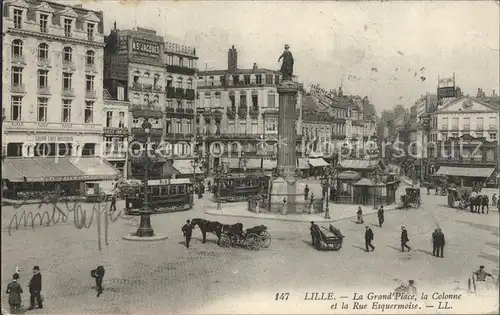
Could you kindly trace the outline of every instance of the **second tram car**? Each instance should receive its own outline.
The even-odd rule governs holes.
[[[183,211],[191,209],[193,206],[193,187],[191,179],[186,178],[172,179],[150,180],[147,182],[150,190],[149,199],[150,197],[150,204],[153,214]],[[142,182],[138,180],[129,180],[126,189],[126,195],[125,202],[126,206],[125,211],[127,215],[138,215],[143,205],[144,197]]]
[[[250,196],[265,193],[267,196],[269,189],[271,177],[263,174],[227,174],[226,176],[219,178],[215,178],[213,190],[214,196],[217,197],[220,193],[220,200],[227,202],[243,201],[247,200]]]

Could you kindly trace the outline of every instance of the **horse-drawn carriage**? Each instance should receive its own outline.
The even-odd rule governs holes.
[[[405,189],[406,193],[405,195],[401,196],[401,200],[402,206],[404,209],[411,207],[419,208],[421,204],[420,188],[407,188]]]
[[[247,229],[245,232],[243,229],[243,224],[241,223],[232,224],[232,225],[223,224],[217,221],[211,221],[199,218],[196,218],[191,221],[193,225],[199,227],[203,236],[203,243],[206,243],[206,236],[207,232],[215,234],[218,239],[217,244],[222,247],[239,246],[243,246],[255,250],[269,247],[271,242],[271,236],[266,226],[262,225]]]
[[[312,228],[311,233],[313,245],[317,250],[326,249],[339,250],[342,246],[344,236],[341,233],[341,232],[330,224],[328,229],[325,227],[314,224],[314,228]]]
[[[246,230],[246,231],[239,233],[231,233],[231,229],[223,230],[221,237],[220,245],[224,247],[235,246],[243,246],[249,248],[253,250],[258,250],[262,248],[269,248],[271,241],[271,235],[267,231],[267,227],[263,225],[259,225],[261,226],[256,226]]]

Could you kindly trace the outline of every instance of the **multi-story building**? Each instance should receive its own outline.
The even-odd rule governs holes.
[[[28,168],[43,177],[42,170],[36,171],[38,167],[33,158],[40,156],[94,156],[101,153],[103,92],[102,79],[104,37],[103,36],[103,13],[84,9],[80,6],[69,6],[61,4],[36,0],[16,0],[3,2],[3,82],[2,101],[6,117],[3,126],[5,132],[6,156],[11,157],[30,157],[28,164],[18,168],[27,172]],[[67,173],[67,177],[76,174],[67,169],[58,173],[56,169],[65,163],[59,162],[47,176]],[[50,163],[57,164],[53,158]],[[22,160],[18,158],[14,164]]]
[[[125,100],[124,87],[118,87],[119,90],[116,99],[112,97],[107,90],[104,90],[104,102],[102,116],[105,120],[103,127],[103,147],[104,157],[108,161],[115,167],[122,172],[123,176],[126,177],[127,168],[126,163],[128,150],[129,130],[129,102]]]
[[[124,92],[124,99],[130,102],[129,126],[132,137],[140,138],[145,135],[142,125],[146,120],[152,125],[148,136],[152,142],[164,143],[162,153],[168,159],[160,159],[152,173],[153,177],[166,177],[192,174],[195,170],[192,165],[193,155],[195,105],[194,101],[196,93],[196,62],[198,58],[195,49],[190,47],[171,43],[164,43],[163,37],[156,35],[156,31],[142,28],[138,28],[131,30],[119,30],[115,27],[106,39],[107,45],[105,55],[106,65],[104,73],[105,78],[104,83],[111,96],[116,97],[122,87]],[[141,176],[143,171],[138,168],[130,169],[134,164],[131,160],[129,164],[129,176]],[[200,172],[197,167],[196,172]]]
[[[237,50],[233,46],[228,53],[228,68],[223,70],[215,70],[205,71],[198,74],[198,89],[199,95],[197,107],[197,120],[198,150],[209,152],[208,166],[210,170],[226,161],[231,169],[274,169],[277,163],[276,158],[277,149],[276,145],[278,130],[278,118],[279,100],[277,88],[281,80],[281,75],[278,71],[261,68],[255,63],[251,69],[238,69]],[[301,90],[297,96],[296,110],[297,114],[296,130],[300,130],[302,94]]]
[[[433,173],[439,168],[439,174],[453,176],[463,176],[473,178],[478,177],[493,178],[492,174],[495,172],[497,155],[498,119],[498,105],[487,103],[469,96],[461,96],[438,108],[430,116],[431,128],[427,145],[427,156],[431,164],[429,173]],[[457,167],[461,168],[460,175],[454,173]]]

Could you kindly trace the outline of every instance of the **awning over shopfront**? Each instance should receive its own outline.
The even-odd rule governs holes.
[[[261,159],[248,159],[247,161],[246,168],[249,169],[260,169],[261,167]]]
[[[238,158],[224,158],[222,161],[222,163],[227,163],[229,168],[229,169],[233,169],[240,168],[240,159]]]
[[[263,160],[263,169],[266,170],[272,170],[276,168],[277,166],[277,161],[275,160]]]
[[[489,178],[494,171],[494,168],[473,168],[457,167],[441,166],[435,174],[436,175],[456,176],[461,177],[468,177]]]
[[[316,167],[320,167],[329,166],[329,162],[328,164],[323,158],[310,158],[308,161],[311,166]]]
[[[2,178],[14,182],[21,182],[25,180],[28,182],[42,182],[77,181],[96,180],[115,179],[120,175],[120,171],[107,162],[98,157],[81,157],[77,158],[69,157],[13,157],[4,159],[2,174]]]
[[[301,169],[309,169],[309,163],[307,158],[298,158],[298,168]]]
[[[174,160],[173,166],[179,173],[183,175],[188,174],[193,174],[194,172],[193,165],[192,167],[191,161],[193,160]],[[203,173],[199,167],[196,167],[196,174],[201,174]]]

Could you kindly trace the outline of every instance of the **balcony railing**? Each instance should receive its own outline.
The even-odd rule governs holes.
[[[133,90],[134,89],[141,90],[145,90],[152,91],[153,89],[153,84],[137,83],[135,81],[132,85]]]
[[[166,107],[165,111],[168,113],[172,113],[175,112],[175,109],[171,107]]]
[[[167,98],[174,98],[175,96],[175,88],[170,86],[171,87],[166,87]]]
[[[151,128],[148,134],[147,135],[143,128],[139,127],[133,127],[135,128],[131,128],[131,134],[135,137],[143,137],[147,136],[156,137],[161,137],[163,133],[163,128]]]
[[[103,134],[108,135],[128,135],[128,128],[110,127],[104,127],[103,130]]]
[[[47,58],[38,58],[37,63],[39,67],[51,67],[51,59]]]
[[[20,128],[30,130],[37,130],[41,128],[46,129],[50,129],[71,128],[85,130],[94,129],[96,132],[101,126],[97,124],[71,123],[73,122],[58,122],[36,121],[14,121],[10,120],[12,121],[7,121],[4,125],[5,128],[8,129],[12,127]]]
[[[183,108],[176,108],[176,113],[184,113],[185,111],[185,109]]]
[[[180,99],[184,98],[184,89],[182,88],[175,88],[175,98],[179,98]]]
[[[67,97],[73,97],[75,96],[74,89],[72,88],[63,88],[61,95]]]
[[[11,85],[11,92],[14,93],[26,93],[25,85],[23,84],[14,84],[16,85]]]
[[[23,64],[25,65],[26,64],[25,57],[24,55],[12,55],[12,63]]]
[[[97,98],[97,94],[96,91],[92,91],[86,90],[85,93],[85,98],[95,99]]]
[[[166,68],[167,72],[172,73],[182,74],[187,75],[193,75],[196,73],[196,69],[186,67],[171,65],[167,65]]]
[[[68,69],[71,70],[76,70],[76,68],[73,62],[74,61],[63,61],[62,66],[62,68],[68,70]]]
[[[159,106],[152,105],[136,104],[132,104],[131,107],[132,115],[135,117],[155,118],[159,118],[163,117],[163,111],[161,107]]]
[[[190,108],[186,108],[188,109],[185,109],[185,113],[188,114],[194,114],[194,109]]]
[[[41,95],[51,95],[50,87],[46,86],[44,87],[38,87],[38,94]]]

